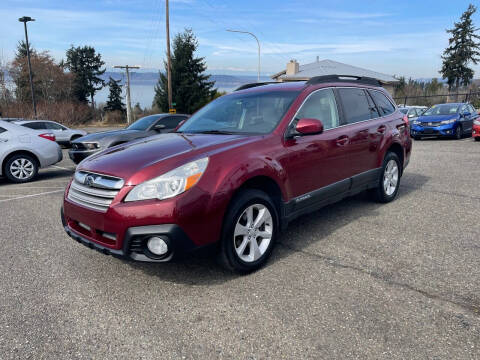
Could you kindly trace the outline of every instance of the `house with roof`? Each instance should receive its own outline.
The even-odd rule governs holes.
[[[308,80],[313,77],[317,76],[332,75],[343,75],[374,78],[380,81],[383,87],[393,95],[393,85],[400,80],[390,75],[350,65],[327,59],[319,60],[318,55],[316,61],[312,63],[301,65],[295,60],[292,60],[287,64],[286,69],[279,72],[271,76],[273,80],[281,82],[291,81]]]

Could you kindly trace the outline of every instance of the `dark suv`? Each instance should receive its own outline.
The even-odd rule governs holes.
[[[182,253],[213,245],[218,252],[220,261],[228,268],[245,273],[258,268],[267,260],[280,231],[296,217],[368,189],[377,201],[388,202],[396,198],[402,174],[409,161],[412,145],[407,117],[397,110],[391,97],[375,79],[329,76],[313,78],[309,81],[246,86],[205,106],[184,123],[175,133],[163,134],[108,149],[92,156],[81,163],[65,193],[62,218],[66,232],[75,240],[103,253],[141,261],[167,261]]]

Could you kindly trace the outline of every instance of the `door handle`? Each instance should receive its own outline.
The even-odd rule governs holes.
[[[377,128],[377,133],[383,134],[383,132],[384,134],[386,130],[386,126],[384,125],[382,125]]]
[[[343,146],[347,144],[348,144],[349,140],[348,136],[344,135],[337,138],[336,143],[339,146]]]

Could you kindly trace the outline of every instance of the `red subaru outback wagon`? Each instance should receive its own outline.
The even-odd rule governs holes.
[[[65,193],[61,219],[67,234],[77,241],[104,253],[139,261],[164,262],[183,253],[214,245],[223,266],[239,272],[248,272],[259,268],[269,257],[280,231],[296,217],[365,190],[369,190],[377,201],[388,202],[396,198],[402,174],[409,161],[412,146],[407,118],[396,107],[391,97],[375,79],[338,76],[322,76],[303,82],[247,85],[208,104],[186,121],[175,133],[163,134],[117,146],[94,155],[82,161]]]

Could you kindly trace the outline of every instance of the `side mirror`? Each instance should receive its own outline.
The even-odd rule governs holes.
[[[301,135],[309,135],[318,134],[322,133],[324,128],[323,124],[320,120],[311,118],[301,118],[297,123],[295,130]]]
[[[162,130],[166,128],[167,127],[163,124],[158,124],[154,126],[154,130]]]

